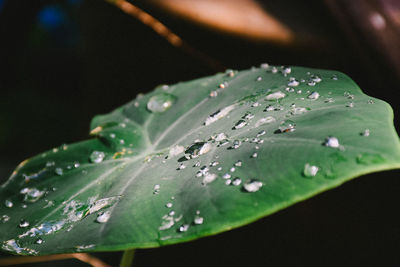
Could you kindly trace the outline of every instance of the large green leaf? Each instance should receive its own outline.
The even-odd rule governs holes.
[[[0,215],[2,219],[0,235],[4,250],[20,254],[43,254],[80,251],[98,251],[153,247],[186,241],[228,230],[256,220],[365,173],[400,167],[400,150],[399,141],[392,124],[392,111],[388,104],[365,95],[349,77],[337,72],[296,67],[290,68],[277,68],[264,65],[260,68],[237,72],[233,71],[171,86],[161,86],[151,93],[144,95],[106,115],[94,117],[91,127],[94,139],[53,149],[23,162],[1,188],[1,202]]]

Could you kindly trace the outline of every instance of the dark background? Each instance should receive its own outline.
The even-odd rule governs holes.
[[[107,112],[131,100],[140,92],[146,93],[159,84],[168,84],[214,74],[217,70],[192,55],[172,46],[146,26],[107,3],[97,0],[71,0],[67,1],[19,0],[8,1],[0,0],[0,180],[4,181],[20,161],[50,148],[88,138],[89,122],[94,115]],[[389,171],[364,176],[334,190],[327,192],[244,227],[218,235],[183,244],[137,251],[134,266],[400,266],[400,221],[399,217],[400,171]],[[322,1],[307,1],[307,7],[300,6],[299,1],[265,1],[264,7],[300,32],[317,37],[318,41],[287,46],[263,42],[259,43],[219,33],[172,17],[141,2],[137,3],[168,26],[195,48],[230,68],[245,69],[266,62],[276,65],[296,65],[340,70],[354,79],[366,94],[385,100],[394,108],[396,129],[399,129],[399,75],[372,42],[355,28],[351,37],[338,19]],[[118,265],[120,253],[97,253],[98,256],[114,266]],[[50,263],[34,264],[29,266],[52,266],[87,265],[70,260]]]

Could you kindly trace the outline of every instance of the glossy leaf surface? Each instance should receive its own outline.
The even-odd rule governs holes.
[[[93,139],[53,149],[21,163],[0,191],[1,240],[3,250],[19,254],[45,254],[81,251],[101,251],[153,247],[187,241],[228,230],[246,224],[366,173],[400,167],[400,149],[398,137],[393,128],[391,107],[385,102],[366,96],[350,78],[338,72],[297,67],[283,68],[262,65],[262,67],[244,71],[229,71],[213,76],[169,86],[161,86],[149,94],[143,95],[108,114],[95,117],[91,125]]]

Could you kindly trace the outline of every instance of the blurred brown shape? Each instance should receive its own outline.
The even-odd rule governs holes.
[[[293,32],[286,26],[269,14],[254,0],[150,0],[149,2],[160,8],[177,16],[207,27],[223,32],[232,34],[257,41],[265,41],[274,42],[282,44],[289,44],[293,42],[294,36]]]
[[[364,53],[368,57],[371,50],[377,53],[390,72],[396,75],[398,80],[400,80],[400,0],[325,0],[325,1],[341,24],[343,29],[348,35],[353,42],[359,49],[360,53]]]
[[[222,71],[226,69],[221,63],[198,50],[188,44],[166,26],[154,17],[148,13],[136,6],[130,3],[125,0],[105,0],[114,5],[120,9],[127,14],[137,19],[145,25],[149,27],[162,37],[167,40],[170,44],[183,50],[187,53],[194,57],[203,62],[211,68],[217,71]]]

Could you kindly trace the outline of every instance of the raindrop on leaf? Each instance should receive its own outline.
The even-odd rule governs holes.
[[[162,94],[155,95],[151,97],[147,103],[147,109],[152,112],[155,112],[160,113],[165,111],[170,108],[173,104],[175,100],[175,98],[173,95],[165,93],[160,93]]]
[[[21,228],[25,228],[29,226],[29,222],[23,219],[22,219],[19,224],[18,226]]]
[[[9,208],[13,207],[13,202],[9,200],[5,200],[5,205],[8,209]]]
[[[263,183],[257,180],[253,179],[249,181],[248,181],[243,185],[243,189],[248,192],[256,192],[262,187]]]
[[[90,161],[93,163],[98,163],[102,162],[105,157],[105,153],[101,151],[93,151],[90,156]]]
[[[317,166],[311,165],[308,163],[306,163],[304,167],[303,174],[306,177],[311,177],[316,176],[317,173],[319,169]]]

